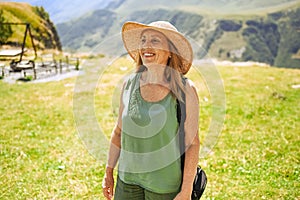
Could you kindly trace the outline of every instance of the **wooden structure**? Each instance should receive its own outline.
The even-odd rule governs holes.
[[[30,23],[1,23],[0,25],[8,25],[25,26],[25,30],[23,40],[21,49],[5,49],[0,51],[0,59],[5,60],[9,59],[10,61],[11,59],[10,66],[11,70],[14,71],[21,71],[25,69],[33,69],[35,66],[34,61],[37,57],[36,47],[35,46],[30,27]],[[34,51],[35,56],[33,60],[25,61],[23,61],[23,56],[26,51],[25,44],[26,44],[26,40],[28,36],[30,37],[32,46]],[[18,55],[20,59],[16,60],[15,60]]]
[[[79,70],[79,58],[70,58],[66,55],[65,58],[66,59],[60,58],[58,62],[54,57],[54,54],[50,54],[41,56],[41,62],[37,62],[37,53],[29,23],[0,23],[0,27],[5,24],[8,25],[25,26],[26,28],[24,34],[22,45],[20,49],[4,49],[0,50],[0,61],[2,60],[9,61],[10,68],[8,72],[5,69],[5,64],[0,63],[0,68],[2,68],[2,72],[0,74],[0,78],[5,76],[6,72],[10,74],[14,72],[20,72],[23,77],[22,79],[30,78],[35,79],[47,77],[52,75],[61,74],[69,71],[72,69]],[[25,48],[26,44],[26,39],[30,36],[32,46],[34,51],[34,59],[24,59],[24,53],[29,49]]]

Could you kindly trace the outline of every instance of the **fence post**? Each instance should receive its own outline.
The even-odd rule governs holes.
[[[62,60],[60,58],[59,62],[60,70],[60,74],[62,74]]]
[[[34,78],[35,81],[37,78],[36,68],[33,68]]]
[[[54,62],[55,72],[56,75],[58,73],[58,69],[56,60],[52,61]]]
[[[36,80],[37,79],[36,68],[35,62],[34,61],[32,62],[33,66],[34,80]]]
[[[69,58],[70,57],[66,56],[66,63],[67,67],[66,65],[67,71],[69,71]]]
[[[4,71],[5,65],[3,65],[2,67],[1,65],[2,71],[2,77],[6,76],[5,75],[5,72]]]
[[[78,57],[76,58],[76,62],[75,69],[78,70],[79,70],[79,58]]]

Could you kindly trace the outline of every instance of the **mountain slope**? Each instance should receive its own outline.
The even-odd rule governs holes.
[[[56,24],[73,20],[91,11],[103,9],[108,9],[124,16],[135,11],[149,9],[158,9],[158,8],[175,10],[184,10],[190,12],[205,14],[212,14],[210,13],[219,14],[258,14],[265,13],[267,11],[275,12],[285,7],[289,7],[300,1],[294,0],[251,0],[247,1],[243,0],[184,0],[186,1],[178,0],[172,0],[171,2],[168,0],[152,0],[151,4],[145,1],[131,0],[92,0],[87,3],[85,3],[80,0],[54,0],[50,1],[38,0],[27,0],[26,2],[34,6],[43,6],[51,16],[52,21]],[[16,0],[13,2],[25,2],[21,0]],[[11,0],[7,2],[12,2]]]
[[[258,16],[252,15],[240,17],[229,15],[225,15],[220,19],[216,19],[210,16],[176,10],[154,9],[133,12],[126,16],[121,18],[118,14],[112,11],[103,10],[99,10],[89,14],[89,15],[66,24],[58,24],[57,27],[62,40],[63,44],[66,49],[75,49],[81,51],[91,51],[94,53],[112,53],[122,55],[124,52],[120,35],[115,38],[110,37],[113,35],[120,32],[122,24],[126,21],[138,21],[143,23],[147,23],[157,20],[167,20],[174,24],[180,31],[193,40],[196,46],[195,55],[195,59],[200,59],[208,53],[210,57],[214,57],[220,59],[236,61],[254,61],[267,63],[271,65],[281,67],[300,68],[300,60],[292,58],[300,48],[300,33],[296,31],[300,28],[300,5],[298,8],[280,11],[264,16]],[[102,44],[101,48],[97,48],[105,40],[107,44]],[[106,48],[111,48],[113,52],[108,51]]]
[[[51,20],[50,21],[49,14],[41,7],[33,7],[26,3],[4,2],[0,2],[0,8],[3,12],[3,15],[5,19],[5,22],[14,23],[30,23],[30,26],[34,41],[36,47],[40,49],[56,49],[61,50],[61,44],[55,27]],[[25,26],[21,25],[11,25],[12,30],[14,34],[8,39],[7,43],[10,44],[19,45],[23,43],[23,39],[25,30]],[[31,46],[31,41],[27,38],[26,43],[27,46]]]
[[[83,2],[80,0],[53,0],[49,1],[41,0],[27,0],[26,2],[31,5],[36,6],[42,6],[50,15],[52,20],[55,24],[59,23],[66,22],[79,17],[91,11],[98,9],[102,9],[108,6],[113,0],[92,0],[87,3]],[[22,0],[16,0],[13,2],[25,2]]]
[[[214,15],[219,14],[251,14],[266,13],[266,11],[270,11],[274,12],[281,9],[285,7],[290,7],[300,2],[296,0],[263,0],[265,1],[257,0],[252,0],[248,1],[242,0],[184,0],[186,1],[178,0],[173,0],[171,4],[170,1],[164,0],[152,0],[151,5],[147,4],[147,9],[156,9],[158,8],[174,10],[174,9],[179,10],[185,9],[183,10],[190,12],[194,12],[204,14],[209,14],[213,13]],[[118,8],[114,10],[120,14],[128,13],[140,10],[145,10],[145,1],[129,0],[118,0],[122,2]]]
[[[116,22],[117,15],[113,12],[106,10],[97,10],[79,19],[68,22],[69,23],[57,24],[57,28],[62,39],[63,45],[66,49],[71,50],[76,49],[80,51],[89,51],[102,41],[104,38],[109,36],[108,34],[110,33],[112,28]]]

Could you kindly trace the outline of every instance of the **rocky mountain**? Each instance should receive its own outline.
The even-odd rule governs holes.
[[[246,2],[242,0],[175,0],[171,2],[164,0],[153,0],[146,6],[144,1],[130,0],[110,0],[90,1],[88,5],[76,0],[47,1],[35,0],[28,0],[34,5],[42,5],[29,10],[28,4],[22,4],[28,6],[22,8],[17,4],[10,2],[13,8],[5,8],[4,13],[8,19],[23,21],[31,18],[34,31],[35,39],[43,49],[52,45],[60,48],[60,40],[65,51],[84,52],[120,55],[126,53],[122,44],[120,32],[122,24],[126,21],[135,21],[146,23],[157,20],[166,20],[172,23],[192,41],[195,53],[194,58],[199,59],[208,56],[224,60],[241,61],[257,61],[280,67],[300,68],[299,51],[300,45],[299,36],[300,4],[299,0],[251,0]],[[53,24],[50,20],[54,15],[59,17],[55,20],[72,19],[66,22]],[[1,2],[1,9],[7,6],[8,2]],[[49,8],[51,15],[47,14]],[[23,34],[21,30],[16,33]],[[47,7],[46,11],[43,6]]]
[[[49,14],[45,11],[43,7],[34,7],[26,3],[6,2],[0,2],[1,19],[0,23],[14,23],[12,24],[3,24],[0,26],[6,28],[9,26],[11,30],[11,35],[5,41],[1,41],[1,45],[7,45],[20,46],[23,42],[24,37],[24,33],[26,29],[26,23],[30,24],[30,29],[33,39],[35,46],[39,49],[54,49],[61,50],[62,48],[60,40],[55,27],[50,18]],[[27,47],[32,47],[31,41],[28,34],[25,42]]]
[[[165,5],[165,1],[152,0],[154,7],[149,7],[145,10],[142,1],[128,0],[119,0],[117,5],[110,9],[106,9],[96,10],[67,23],[56,24],[63,45],[66,50],[86,51],[96,53],[112,53],[121,55],[126,52],[122,46],[120,32],[122,24],[126,21],[135,21],[146,23],[157,20],[167,20],[174,24],[179,30],[191,39],[196,49],[195,58],[200,59],[207,55],[220,59],[236,61],[254,61],[267,63],[273,66],[295,68],[300,68],[300,60],[294,57],[298,52],[300,48],[300,2],[279,0],[262,2],[254,0],[247,3],[247,4],[240,0],[228,0],[226,5],[222,0],[207,1],[207,0],[198,1],[194,0],[188,0],[184,2],[178,0],[174,0],[168,9]],[[219,6],[220,11],[224,8],[223,12],[217,13],[215,9]],[[200,3],[204,7],[198,6]],[[205,12],[202,9],[207,8]],[[244,8],[239,11],[238,8]]]
[[[53,0],[49,1],[41,0],[27,0],[26,2],[34,6],[42,6],[50,15],[52,20],[55,24],[65,22],[80,17],[84,14],[94,10],[107,9],[116,11],[119,14],[123,16],[138,10],[153,9],[158,9],[158,8],[175,10],[185,10],[189,12],[193,12],[205,14],[224,14],[255,13],[265,12],[265,10],[276,10],[293,5],[298,0],[251,0],[247,1],[243,0],[175,0],[170,1],[166,0],[152,0],[151,3],[143,1],[133,0],[91,0],[87,3],[80,0]],[[14,0],[13,2],[24,2],[24,0]],[[8,0],[9,3],[13,0]]]

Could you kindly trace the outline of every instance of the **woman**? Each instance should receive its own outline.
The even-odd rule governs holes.
[[[107,165],[102,187],[104,196],[108,199],[123,200],[145,199],[162,200],[180,200],[191,199],[192,186],[198,162],[199,148],[198,128],[199,104],[197,93],[191,81],[182,77],[189,71],[192,62],[193,52],[189,42],[173,25],[165,21],[156,21],[148,25],[132,22],[127,22],[123,25],[122,38],[126,49],[137,65],[136,73],[128,77],[123,86],[120,103],[119,117],[112,133]],[[185,101],[186,117],[184,122],[185,132],[185,156],[184,171],[181,170],[178,134],[177,100]],[[119,160],[117,183],[114,196],[114,182],[113,171]],[[182,97],[183,92],[186,98]]]

